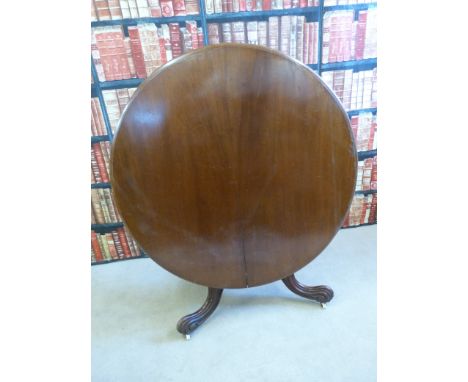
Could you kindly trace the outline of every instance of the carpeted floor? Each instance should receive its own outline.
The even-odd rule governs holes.
[[[199,308],[206,298],[206,288],[182,280],[164,270],[149,259],[137,259],[92,267],[92,382],[186,381],[197,382],[280,382],[368,382],[376,380],[376,225],[341,230],[321,255],[295,275],[300,282],[311,285],[326,284],[334,288],[335,296],[324,310],[318,304],[294,295],[280,282],[253,288],[237,290],[225,290],[219,307],[206,323],[193,333],[189,342],[174,327],[180,317]]]

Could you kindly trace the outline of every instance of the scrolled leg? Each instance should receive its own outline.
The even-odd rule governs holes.
[[[208,295],[205,302],[200,309],[193,313],[185,316],[180,319],[177,324],[177,331],[186,336],[186,339],[190,339],[190,334],[196,329],[204,322],[208,319],[208,318],[214,311],[218,305],[220,301],[223,291],[223,289],[213,288],[208,288]]]
[[[282,280],[286,287],[294,293],[305,298],[319,302],[324,307],[327,302],[331,301],[334,295],[333,290],[329,287],[324,285],[314,286],[307,286],[302,284],[297,280],[293,274],[283,279]]]

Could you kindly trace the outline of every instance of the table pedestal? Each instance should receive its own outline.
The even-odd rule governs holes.
[[[223,291],[223,289],[208,287],[208,295],[202,307],[193,313],[185,316],[180,319],[177,324],[177,330],[186,337],[188,341],[190,338],[190,334],[206,321],[210,315],[214,312],[220,302]],[[334,296],[333,290],[329,287],[324,285],[314,286],[307,286],[301,283],[295,278],[294,274],[282,279],[282,280],[286,287],[294,293],[300,296],[320,303],[323,309],[327,302],[331,301]]]

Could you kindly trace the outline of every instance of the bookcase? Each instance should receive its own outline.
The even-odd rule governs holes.
[[[370,21],[365,19],[370,12],[375,13],[378,4],[352,0],[256,0],[140,0],[93,0],[91,30],[101,31],[104,38],[96,42],[93,34],[91,61],[92,151],[92,265],[128,259],[146,257],[127,232],[113,204],[111,188],[106,167],[109,159],[109,149],[120,114],[136,88],[153,69],[189,50],[219,42],[259,43],[261,28],[267,28],[267,37],[263,44],[287,53],[303,62],[321,76],[342,102],[350,118],[358,152],[358,175],[355,197],[342,228],[353,227],[376,223],[377,205],[377,151],[376,147],[377,117],[377,62],[374,33],[370,34]],[[124,58],[127,53],[129,67],[124,63],[119,66],[124,75],[106,77],[106,71],[97,65],[109,57],[110,49],[119,49]],[[150,62],[144,49],[134,45],[133,34],[139,31],[142,40],[157,36],[160,52],[165,56]],[[274,30],[278,40],[274,46],[268,31],[274,21],[289,22],[285,35],[282,30]],[[118,45],[105,45],[108,30],[122,35]],[[313,25],[302,30],[307,23]],[[140,48],[140,56],[134,52]]]

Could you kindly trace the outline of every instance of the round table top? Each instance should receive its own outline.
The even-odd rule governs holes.
[[[156,71],[140,85],[123,113],[112,147],[111,162],[111,180],[115,202],[128,229],[145,252],[162,267],[184,279],[209,287],[222,288],[239,288],[264,284],[289,276],[310,262],[327,246],[341,226],[352,199],[355,186],[357,158],[348,116],[338,100],[317,75],[304,65],[278,52],[258,46],[235,44],[221,44],[203,48],[177,58]]]

